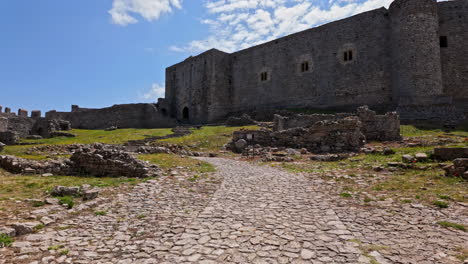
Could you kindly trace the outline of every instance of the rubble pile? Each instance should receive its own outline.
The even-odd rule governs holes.
[[[226,148],[235,152],[242,153],[248,145],[253,145],[293,148],[299,149],[304,148],[313,153],[326,153],[349,152],[355,152],[360,150],[364,146],[365,138],[360,130],[361,126],[361,122],[355,117],[351,117],[335,121],[331,120],[320,121],[306,128],[301,127],[280,131],[272,131],[264,129],[258,130],[242,130],[234,132],[232,141],[227,144]]]
[[[444,169],[447,177],[461,177],[467,180],[468,180],[468,158],[458,158],[460,159],[455,159],[451,165],[447,165]]]
[[[94,144],[89,146],[81,146],[75,150],[70,159],[64,159],[40,161],[31,160],[20,158],[13,156],[0,156],[0,167],[12,173],[23,174],[42,174],[51,173],[55,175],[87,175],[113,177],[136,177],[140,178],[157,176],[159,173],[159,168],[155,165],[150,164],[139,160],[130,154],[122,150],[122,146],[117,146],[98,144]]]
[[[74,153],[70,159],[74,170],[79,174],[83,174],[96,176],[117,177],[136,177],[140,178],[157,176],[159,174],[159,170],[157,166],[139,160],[130,154],[112,146],[100,144],[94,144],[90,147],[84,147],[74,152]]]

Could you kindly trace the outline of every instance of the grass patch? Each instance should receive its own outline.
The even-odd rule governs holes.
[[[346,198],[351,198],[352,196],[352,194],[345,192],[344,192],[340,194],[341,197]]]
[[[171,154],[149,154],[147,155],[139,155],[139,159],[150,162],[161,167],[163,169],[169,169],[177,167],[183,167],[193,172],[200,173],[214,172],[216,170],[214,166],[209,163],[196,160],[191,158],[185,157],[181,157],[177,155]]]
[[[32,201],[31,204],[33,207],[41,207],[45,205],[45,202],[41,201]]]
[[[438,200],[437,200],[433,202],[433,206],[434,205],[440,208],[448,208],[449,206],[450,205],[446,202]]]
[[[216,151],[221,149],[223,145],[229,142],[232,138],[232,133],[243,128],[246,129],[258,129],[260,128],[257,126],[233,127],[217,126],[207,126],[200,129],[192,129],[192,134],[183,137],[161,140],[164,142],[182,145],[186,146],[190,149],[194,151]]]
[[[54,250],[54,251],[64,248],[64,246],[62,245],[55,245],[48,247],[48,250]]]
[[[95,214],[97,216],[103,216],[107,215],[107,212],[105,211],[96,211]]]
[[[30,175],[14,175],[0,169],[0,207],[3,207],[3,203],[8,202],[10,198],[19,200],[28,199],[39,199],[45,197],[45,194],[56,186],[79,186],[85,184],[89,184],[96,187],[113,187],[129,183],[133,181],[141,181],[144,179],[122,178],[100,177],[86,177],[64,176],[41,177]],[[33,184],[35,188],[30,188]]]
[[[68,210],[69,209],[72,209],[74,205],[74,197],[70,196],[66,196],[62,197],[56,197],[59,201],[59,203],[63,205],[67,205]]]
[[[65,250],[61,250],[59,253],[59,255],[63,255],[61,256],[65,255],[68,255],[69,254],[69,250],[67,249],[63,249]]]
[[[141,214],[137,216],[138,219],[142,219],[146,218],[146,215],[142,214]]]
[[[27,140],[25,139],[20,142],[25,143],[34,143],[34,146],[51,145],[83,144],[90,144],[98,142],[108,144],[122,144],[132,140],[141,140],[149,137],[164,136],[172,133],[171,129],[120,129],[112,131],[96,130],[88,130],[75,129],[73,130],[69,131],[77,136],[73,138],[60,137],[37,140]],[[47,155],[37,154],[26,154],[27,150],[31,148],[31,146],[25,145],[19,145],[15,146],[6,146],[1,155],[13,155],[19,157],[28,159],[41,160],[47,159]]]
[[[39,231],[45,228],[45,225],[43,224],[39,224],[37,225],[32,229],[36,232]]]
[[[11,244],[15,241],[11,237],[5,234],[0,234],[0,248],[5,247],[11,246]]]
[[[466,226],[464,226],[464,225],[451,222],[445,221],[441,221],[437,223],[439,224],[439,225],[446,228],[452,228],[460,230],[466,232],[467,230]]]

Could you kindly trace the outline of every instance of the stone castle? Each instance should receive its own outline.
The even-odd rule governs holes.
[[[48,111],[45,119],[58,119],[70,121],[73,128],[102,129],[110,126],[144,128],[172,127],[179,123],[190,123],[194,124],[218,122],[231,115],[246,112],[278,109],[299,108],[349,110],[361,105],[367,105],[378,110],[397,110],[403,119],[466,119],[468,109],[468,0],[459,0],[440,2],[433,0],[395,0],[388,9],[381,8],[294,34],[234,53],[227,53],[213,49],[174,65],[166,69],[166,98],[158,100],[158,104],[140,104],[118,105],[101,109],[92,109],[73,106],[71,112]]]
[[[275,108],[354,108],[360,105],[368,105],[374,108],[389,110],[399,109],[402,115],[415,113],[423,118],[445,111],[451,107],[441,107],[453,104],[468,107],[468,0],[458,0],[438,3],[432,0],[395,0],[388,9],[381,8],[291,35],[263,44],[230,54],[214,49],[170,67],[166,71],[166,98],[160,101],[161,110],[180,120],[188,120],[195,123],[212,122],[221,119],[230,113]],[[426,108],[422,114],[419,106]]]

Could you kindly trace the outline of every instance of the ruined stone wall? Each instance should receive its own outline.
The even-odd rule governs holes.
[[[367,106],[362,106],[357,109],[357,113],[319,114],[306,115],[302,114],[286,117],[275,114],[273,131],[282,131],[295,128],[304,127],[309,127],[318,122],[327,120],[330,121],[334,121],[349,117],[357,117],[361,122],[361,130],[368,141],[392,141],[401,139],[400,130],[400,122],[399,115],[395,112],[390,112],[383,115],[377,115],[375,111],[370,110]]]
[[[301,32],[232,54],[233,60],[233,70],[232,68],[234,94],[233,111],[248,110],[276,107],[304,107],[325,108],[339,106],[349,106],[353,107],[364,104],[376,105],[391,104],[390,63],[390,52],[389,39],[390,25],[387,10],[382,8]],[[344,61],[344,51],[352,51],[353,57],[352,61]],[[308,62],[310,71],[302,72],[301,66],[303,62]],[[266,72],[268,77],[266,81],[261,81],[261,72]]]
[[[18,116],[14,114],[8,113],[9,114],[2,113],[4,114],[0,114],[0,132],[9,131],[13,131],[17,132],[20,137],[25,137],[29,135],[35,123],[35,120],[26,116]]]
[[[228,148],[238,152],[243,150],[237,149],[236,144],[239,140],[245,140],[246,143],[244,147],[248,145],[253,146],[257,144],[264,147],[271,146],[271,147],[304,148],[313,153],[325,153],[350,152],[359,151],[364,144],[365,138],[361,131],[361,123],[357,117],[351,117],[334,121],[330,120],[322,121],[316,123],[306,128],[301,127],[280,131],[258,130],[242,130],[234,132],[232,142],[228,144]]]
[[[447,47],[441,47],[442,74],[444,87],[444,93],[453,97],[456,104],[463,108],[468,112],[468,55],[468,1],[465,0],[461,1],[450,1],[438,3],[439,25],[439,35],[447,38]]]
[[[175,120],[162,114],[158,109],[155,104],[127,104],[123,105],[115,105],[111,107],[99,109],[90,109],[71,112],[61,112],[51,111],[46,113],[46,119],[58,119],[70,121],[72,125],[72,128],[81,129],[103,129],[114,126],[120,128],[157,128],[172,127],[176,125]]]

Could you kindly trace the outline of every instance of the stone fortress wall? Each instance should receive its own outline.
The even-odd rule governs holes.
[[[110,127],[127,128],[164,128],[176,126],[176,121],[159,110],[156,104],[129,104],[115,105],[110,107],[98,109],[82,108],[72,104],[72,112],[64,112],[50,111],[46,113],[46,119],[51,119],[66,120],[70,122],[73,128],[80,129],[105,129]]]
[[[468,112],[468,47],[468,0],[458,0],[438,3],[432,0],[395,0],[389,9],[381,8],[294,34],[231,54],[213,49],[166,69],[166,97],[162,102],[165,110],[174,118],[195,123],[216,121],[234,112],[276,108],[318,108],[351,109],[365,104],[379,110],[394,110],[398,107],[402,111],[410,112],[413,108],[434,106],[436,110],[428,110],[424,119],[438,113],[437,107],[442,106],[450,111],[446,106],[453,103],[464,106]],[[410,113],[402,117],[413,118]]]

